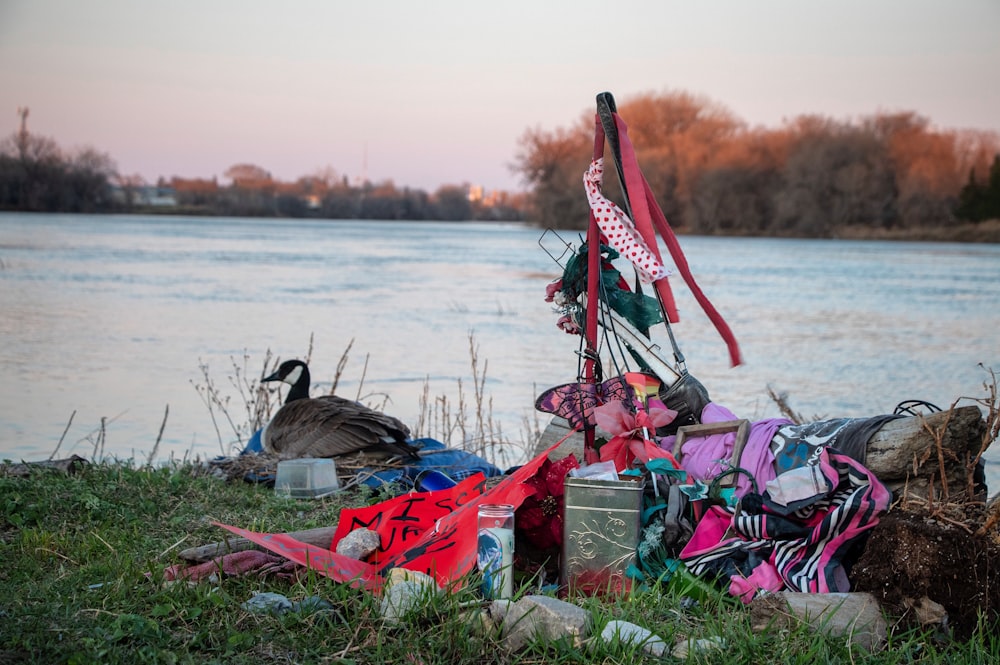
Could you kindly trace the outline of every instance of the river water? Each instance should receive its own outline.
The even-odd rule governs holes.
[[[210,380],[230,402],[227,411],[239,423],[244,403],[234,384],[234,362],[248,378],[259,377],[268,351],[284,359],[306,355],[311,337],[314,385],[328,389],[344,351],[352,345],[338,383],[338,394],[373,403],[413,426],[421,414],[421,396],[446,397],[456,410],[460,392],[473,402],[472,344],[497,427],[511,441],[526,440],[535,396],[544,388],[576,379],[578,340],[555,327],[558,316],[544,300],[545,286],[562,271],[541,245],[554,252],[559,239],[529,226],[504,223],[313,221],[133,216],[35,215],[0,213],[0,368],[0,458],[45,460],[62,440],[58,455],[93,456],[104,417],[103,453],[107,456],[144,459],[152,450],[168,407],[158,458],[230,454],[242,444],[217,409],[215,424],[199,390]],[[699,284],[728,322],[740,344],[746,363],[731,369],[724,345],[679,278],[671,278],[682,320],[673,328],[692,373],[708,388],[714,401],[751,420],[780,415],[765,390],[787,393],[790,406],[810,419],[887,414],[902,400],[923,399],[943,407],[984,397],[989,368],[1000,370],[1000,245],[685,237],[680,241]],[[1000,486],[1000,450],[988,451],[991,487]],[[577,244],[578,234],[562,233],[562,239]]]

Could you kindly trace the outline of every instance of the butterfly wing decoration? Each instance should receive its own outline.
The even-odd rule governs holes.
[[[629,401],[634,391],[622,377],[615,377],[597,384],[581,383],[571,383],[559,385],[545,391],[536,399],[535,408],[540,411],[565,418],[573,429],[580,430],[595,426],[593,415],[594,408],[610,401]]]

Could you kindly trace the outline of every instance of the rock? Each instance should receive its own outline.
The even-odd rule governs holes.
[[[247,601],[240,605],[245,611],[256,613],[268,613],[279,616],[289,612],[299,612],[303,614],[309,614],[332,609],[332,605],[318,596],[311,596],[299,601],[291,601],[282,594],[270,592],[257,592]]]
[[[499,634],[502,630],[503,623],[514,601],[507,599],[499,599],[494,600],[484,607],[478,608],[473,617],[473,626],[477,631],[481,635]]]
[[[385,586],[390,586],[398,582],[407,581],[414,582],[437,590],[441,589],[434,578],[427,574],[422,572],[401,568],[391,568],[385,576]]]
[[[418,583],[409,581],[404,581],[395,584],[385,589],[380,604],[380,614],[387,623],[398,623],[408,615],[417,610],[429,601],[432,596],[428,591],[426,587]]]
[[[925,626],[935,626],[946,627],[948,620],[948,614],[945,608],[940,604],[934,601],[927,596],[924,596],[918,600],[906,599],[907,606],[914,611],[916,618],[920,625]]]
[[[276,615],[280,615],[293,609],[293,604],[287,597],[281,594],[269,592],[257,592],[250,599],[241,604],[241,608],[249,612],[256,613],[268,613]]]
[[[793,592],[780,592],[756,599],[750,604],[752,629],[758,631],[774,627],[789,628],[801,621],[832,637],[847,637],[850,643],[872,652],[882,648],[886,641],[888,628],[878,601],[869,593],[838,593],[816,594]]]
[[[367,559],[380,545],[380,538],[377,532],[364,528],[359,528],[351,531],[342,538],[336,545],[336,552],[342,555],[359,561]]]
[[[720,651],[724,649],[726,645],[724,639],[718,636],[714,636],[709,638],[693,639],[689,639],[676,643],[671,652],[671,657],[681,660],[686,660],[689,654],[705,654],[711,651]]]
[[[519,650],[534,640],[556,641],[565,640],[577,649],[589,634],[591,623],[590,613],[575,605],[549,596],[530,595],[523,597],[508,608],[503,623],[501,636],[504,644],[511,651]]]
[[[432,577],[423,573],[399,568],[393,568],[387,574],[380,606],[380,614],[389,623],[397,623],[410,613],[422,607],[428,603],[441,592],[440,587]]]
[[[327,601],[315,595],[307,597],[300,601],[293,601],[292,611],[301,613],[305,615],[312,614],[323,611],[331,610],[333,606]]]
[[[605,642],[610,643],[617,641],[621,644],[631,647],[641,647],[643,651],[656,657],[661,657],[666,649],[666,644],[659,636],[644,628],[635,624],[623,621],[610,620],[601,632],[601,637]]]

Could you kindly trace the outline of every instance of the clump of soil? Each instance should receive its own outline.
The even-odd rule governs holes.
[[[956,639],[968,639],[976,629],[981,612],[992,622],[1000,618],[1000,550],[995,531],[985,532],[979,528],[984,522],[980,503],[978,519],[971,515],[963,519],[918,509],[896,508],[887,513],[871,532],[862,555],[851,569],[853,590],[869,592],[881,601],[883,607],[889,614],[899,618],[899,627],[916,627],[929,620],[922,609],[938,604],[947,612],[947,625]]]

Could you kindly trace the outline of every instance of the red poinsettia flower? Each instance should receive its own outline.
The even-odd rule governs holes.
[[[573,454],[554,462],[546,459],[542,464],[537,473],[523,483],[533,492],[526,496],[515,515],[515,529],[531,544],[541,550],[562,546],[563,539],[564,481],[570,469],[579,468],[579,463]]]

